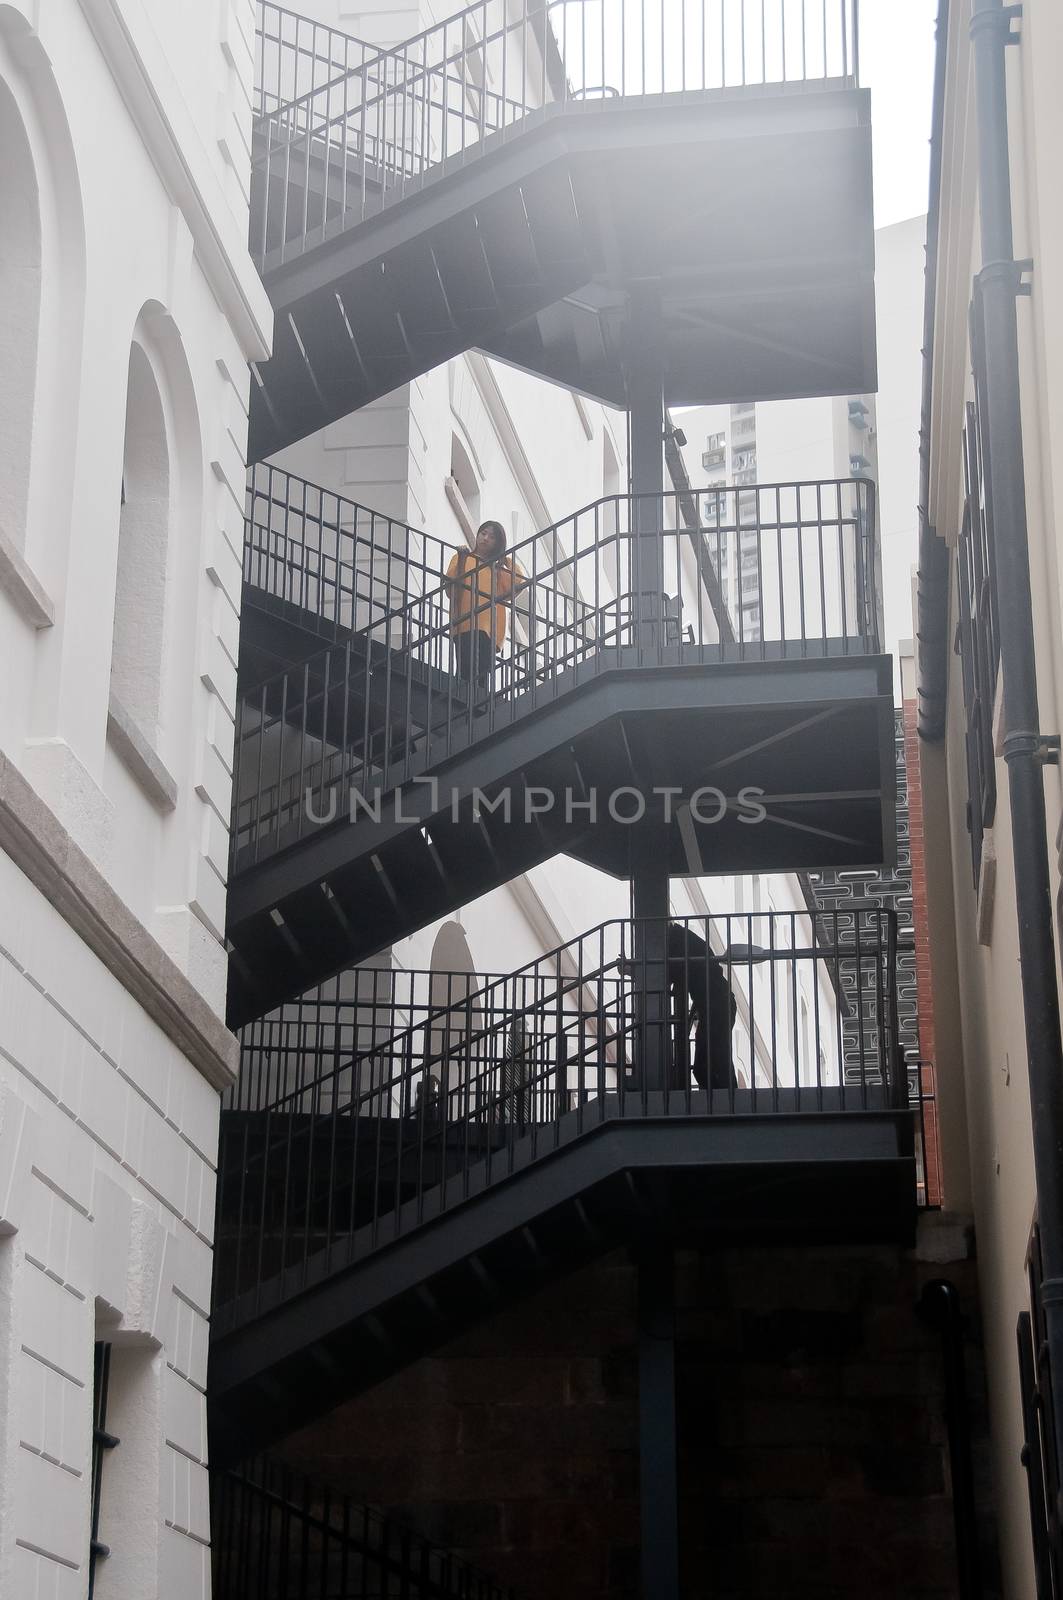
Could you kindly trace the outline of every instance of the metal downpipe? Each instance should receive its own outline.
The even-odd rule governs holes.
[[[1044,1306],[1050,1367],[1054,1375],[1052,1419],[1057,1443],[1063,1444],[1063,1061],[1042,766],[1050,749],[1039,729],[1021,415],[1016,298],[1023,273],[1013,251],[1005,61],[1015,9],[995,0],[973,0],[971,27],[978,127],[982,269],[979,275],[983,305],[987,404],[1005,736],[1015,870],[1021,980],[1031,1100],[1034,1162],[1044,1270]]]
[[[920,737],[929,741],[940,740],[945,734],[948,676],[949,553],[929,519],[933,401],[933,365],[936,310],[937,242],[940,215],[942,150],[949,0],[939,0],[936,28],[937,41],[929,200],[926,241],[926,280],[923,329],[923,387],[921,403],[920,438],[919,512],[920,522],[917,584],[916,630],[919,643],[918,720]]]

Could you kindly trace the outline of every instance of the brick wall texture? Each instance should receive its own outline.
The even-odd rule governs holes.
[[[920,1282],[942,1272],[899,1250],[883,1247],[688,1251],[676,1257],[678,1380],[683,1600],[832,1600],[902,1596],[944,1600],[957,1594],[939,1337],[915,1315]],[[485,1321],[478,1328],[289,1439],[281,1452],[290,1463],[337,1488],[380,1506],[513,1586],[522,1600],[618,1600],[639,1594],[637,1361],[634,1270],[619,1252]],[[963,1296],[978,1469],[985,1498],[985,1425],[973,1262],[946,1269]],[[993,1571],[991,1516],[985,1516],[986,1574]]]
[[[897,853],[896,865],[810,873],[810,879],[819,909],[836,913],[839,944],[855,945],[855,930],[861,908],[881,906],[898,913],[897,1002],[900,1039],[909,1067],[912,1091],[919,1091],[923,1133],[922,1180],[928,1205],[939,1205],[942,1200],[934,1079],[935,1047],[932,980],[929,945],[923,811],[916,701],[909,699],[895,715]],[[851,1014],[843,1029],[843,1057],[846,1077],[858,1083],[866,1071],[866,1060],[875,1060],[875,1043],[879,1022],[874,985],[865,978],[859,985],[855,959],[838,963],[843,992],[853,997],[859,988],[863,1004],[851,1003]]]

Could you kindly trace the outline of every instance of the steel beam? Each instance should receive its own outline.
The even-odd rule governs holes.
[[[629,461],[630,490],[633,495],[648,497],[633,504],[633,582],[640,625],[639,634],[649,648],[654,642],[654,628],[662,618],[663,570],[661,535],[662,497],[664,489],[664,436],[665,414],[664,373],[664,331],[659,290],[656,285],[635,285],[630,295],[630,365],[628,374],[630,454]]]
[[[631,829],[631,916],[636,919],[634,934],[634,983],[636,998],[636,1064],[639,1086],[645,1091],[669,1087],[670,1043],[667,962],[667,934],[669,910],[669,844],[665,829],[646,820]]]
[[[645,1600],[679,1600],[678,1488],[675,1359],[674,1251],[659,1244],[637,1254],[638,1306],[641,1577],[641,1593]]]

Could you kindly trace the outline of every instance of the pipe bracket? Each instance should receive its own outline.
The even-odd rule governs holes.
[[[1006,734],[1003,743],[1003,757],[1006,762],[1026,757],[1031,758],[1045,766],[1058,766],[1060,761],[1061,739],[1059,735],[1042,734],[1034,730],[1016,730]]]
[[[987,284],[997,284],[1002,283],[1015,294],[1027,296],[1031,295],[1031,285],[1026,281],[1028,274],[1032,273],[1034,265],[1033,258],[1016,259],[1008,258],[984,263],[975,276],[975,283],[980,288]]]
[[[973,41],[980,33],[986,32],[999,35],[1001,43],[1005,45],[1020,43],[1020,34],[1012,30],[1012,23],[1021,21],[1023,14],[1023,6],[1020,2],[977,11],[972,16],[969,26],[969,35]]]
[[[1042,1307],[1056,1307],[1063,1306],[1063,1278],[1055,1277],[1043,1279],[1039,1287],[1039,1296]]]

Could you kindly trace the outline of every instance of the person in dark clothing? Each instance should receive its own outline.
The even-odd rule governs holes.
[[[667,937],[668,973],[676,1025],[677,1067],[690,1066],[699,1088],[728,1090],[736,1085],[732,1056],[731,1035],[737,1012],[737,1006],[722,965],[703,939],[686,923],[670,922]],[[695,1023],[693,1062],[687,1062],[691,1016]]]

